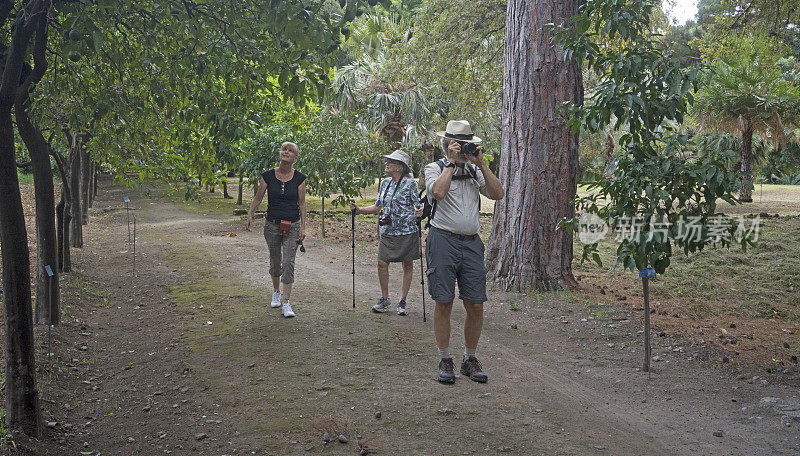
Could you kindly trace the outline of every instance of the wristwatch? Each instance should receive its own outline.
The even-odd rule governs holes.
[[[456,166],[456,164],[451,162],[445,157],[443,158],[444,167],[448,167],[455,168]]]

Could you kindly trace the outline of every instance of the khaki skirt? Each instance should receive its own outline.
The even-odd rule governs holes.
[[[416,260],[420,258],[420,245],[418,232],[404,235],[382,235],[380,239],[378,254],[378,259],[387,263],[396,262],[404,262]]]

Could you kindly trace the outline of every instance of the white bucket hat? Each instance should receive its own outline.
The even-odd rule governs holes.
[[[448,139],[452,139],[465,142],[479,143],[483,140],[476,136],[474,136],[472,128],[469,122],[465,120],[452,120],[447,123],[446,131],[437,132],[436,135]]]
[[[396,150],[389,155],[384,155],[385,158],[401,162],[405,164],[410,170],[411,166],[411,160],[409,154],[404,151],[400,150]]]

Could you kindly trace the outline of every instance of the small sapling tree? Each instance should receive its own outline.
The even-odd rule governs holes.
[[[583,63],[600,78],[600,82],[583,106],[567,105],[573,128],[596,132],[610,124],[622,131],[612,173],[598,176],[589,186],[590,195],[574,199],[579,215],[563,222],[561,226],[577,230],[589,219],[600,220],[618,231],[617,265],[638,272],[643,281],[645,313],[645,357],[643,370],[650,371],[649,320],[649,279],[665,272],[673,253],[673,245],[687,254],[697,252],[709,245],[728,246],[737,241],[744,248],[755,241],[752,231],[757,221],[748,226],[743,219],[735,220],[717,212],[718,198],[736,205],[736,200],[729,190],[735,187],[738,176],[725,166],[725,157],[692,155],[692,142],[678,129],[693,101],[697,69],[682,69],[679,61],[666,53],[651,30],[652,16],[661,3],[655,0],[588,0],[579,14],[572,19],[573,29],[560,29],[556,35],[566,52]],[[592,259],[600,264],[597,242],[585,242],[582,259]]]

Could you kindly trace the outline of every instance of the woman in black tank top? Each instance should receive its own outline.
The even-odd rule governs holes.
[[[270,255],[270,275],[272,279],[274,291],[270,306],[274,308],[281,307],[284,317],[295,317],[290,302],[290,297],[294,276],[295,253],[299,244],[304,240],[306,223],[305,175],[292,167],[298,158],[299,152],[297,145],[287,141],[281,146],[279,166],[264,172],[260,180],[259,187],[247,215],[246,230],[251,231],[253,213],[262,201],[266,193],[268,202],[264,232]],[[282,291],[279,284],[283,284]]]

